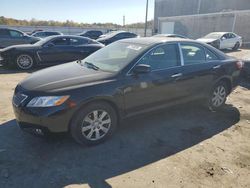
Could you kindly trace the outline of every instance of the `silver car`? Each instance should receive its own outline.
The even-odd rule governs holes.
[[[0,28],[0,48],[4,48],[9,46],[21,44],[33,44],[40,40],[41,39],[32,36],[28,36],[28,35],[18,30],[11,29],[7,28]]]
[[[217,48],[222,50],[223,49],[227,49],[238,50],[242,45],[242,37],[232,32],[213,32],[201,38],[197,39],[198,41],[206,43],[211,45]]]

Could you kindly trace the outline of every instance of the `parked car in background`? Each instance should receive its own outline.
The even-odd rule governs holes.
[[[92,39],[96,39],[94,40],[98,39],[101,35],[103,35],[102,31],[96,30],[90,30],[79,34],[79,36],[87,37]]]
[[[27,32],[28,35],[31,35],[37,32],[44,31],[43,29],[36,29],[30,32]]]
[[[228,49],[237,50],[241,47],[242,43],[242,37],[241,37],[234,33],[230,32],[213,32],[201,38],[197,39],[198,41],[206,43],[211,45],[216,48],[221,50],[224,49]]]
[[[210,109],[217,110],[224,105],[227,97],[238,84],[242,66],[242,62],[230,57],[208,45],[191,40],[176,38],[158,38],[149,37],[145,38],[127,39],[113,43],[99,50],[78,63],[68,63],[36,72],[23,81],[19,83],[14,92],[13,103],[14,112],[19,126],[24,130],[34,130],[41,135],[50,132],[69,132],[77,142],[87,144],[97,144],[104,141],[113,134],[119,121],[132,116],[174,105],[196,100],[203,101]]]
[[[182,35],[176,34],[158,34],[151,37],[175,37],[179,38],[188,39],[188,38]]]
[[[113,32],[117,32],[118,30],[113,29],[109,29],[109,31],[108,29],[106,33],[101,35],[101,36],[98,37],[101,38],[102,38],[106,36],[107,35],[109,35],[113,33]]]
[[[30,36],[26,34],[21,31],[13,29],[5,28],[0,28],[0,48],[4,48],[9,46],[21,44],[33,44],[39,41],[40,39],[36,37]]]
[[[35,66],[40,65],[49,65],[68,62],[85,58],[87,56],[105,46],[104,45],[93,40],[88,38],[77,36],[67,36],[61,35],[63,36],[54,36],[48,37],[32,45],[22,45],[12,46],[4,49],[0,51],[1,62],[4,66],[11,67],[16,67],[23,70],[27,70],[31,69]]]
[[[41,31],[37,32],[31,35],[31,36],[41,38],[45,38],[49,36],[64,35],[62,33],[54,31]]]
[[[112,32],[111,32],[105,35],[98,39],[96,40],[99,42],[105,45],[107,45],[116,41],[123,39],[131,38],[135,38],[139,36],[135,34],[130,32],[124,31],[114,31]]]

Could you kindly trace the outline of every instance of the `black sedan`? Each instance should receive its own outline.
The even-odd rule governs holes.
[[[119,40],[123,39],[134,38],[138,37],[139,36],[135,34],[130,32],[122,31],[115,31],[111,32],[102,36],[98,39],[96,40],[99,42],[105,45],[107,45]]]
[[[13,98],[13,106],[18,124],[24,130],[33,130],[39,134],[46,134],[50,132],[69,132],[78,143],[97,144],[111,136],[120,121],[128,117],[173,105],[195,100],[203,101],[210,109],[217,110],[224,105],[227,97],[238,84],[243,63],[222,53],[211,46],[190,40],[173,38],[139,38],[137,39],[127,39],[113,43],[94,53],[78,63],[69,63],[49,68],[34,73],[16,86]]]
[[[52,36],[42,40],[32,45],[32,44],[11,46],[0,51],[0,63],[8,67],[16,67],[22,70],[29,70],[35,66],[42,65],[51,65],[60,63],[64,63],[76,60],[83,59],[92,53],[98,50],[104,46],[104,45],[96,41],[86,38],[78,36],[67,36]]]
[[[95,40],[97,39],[102,35],[103,35],[102,31],[96,30],[90,30],[83,33],[80,33],[79,36],[87,37]]]

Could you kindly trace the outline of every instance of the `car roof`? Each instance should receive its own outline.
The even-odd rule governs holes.
[[[61,32],[55,31],[38,31],[35,33],[43,33],[48,32],[59,33]]]
[[[88,30],[85,32],[101,32],[103,31],[97,30]]]
[[[223,35],[229,33],[233,33],[231,32],[212,32],[208,34],[214,34]]]
[[[50,39],[63,38],[76,38],[83,39],[92,40],[86,37],[79,36],[75,35],[54,35],[56,36],[52,36],[46,37],[46,39]]]
[[[17,31],[23,33],[25,33],[23,31],[16,29],[12,28],[8,28],[0,27],[1,30],[10,30]]]
[[[125,33],[132,33],[132,32],[120,30],[118,31],[113,31],[109,33],[112,34],[110,33],[114,34]],[[135,33],[133,33],[133,34],[134,34]]]
[[[134,44],[143,45],[148,46],[146,47],[151,48],[157,45],[166,43],[171,42],[176,42],[174,43],[183,42],[187,42],[200,45],[209,49],[215,52],[221,58],[228,58],[228,56],[219,50],[218,50],[211,46],[202,42],[197,41],[197,40],[182,38],[161,37],[160,37],[144,37],[140,38],[134,38],[124,39],[116,42],[122,42]]]
[[[164,37],[148,37],[136,38],[132,38],[120,40],[123,42],[134,43],[143,45],[152,46],[158,44],[169,42],[191,42],[200,43],[194,40],[181,38],[170,38],[169,36],[169,38],[162,36]]]

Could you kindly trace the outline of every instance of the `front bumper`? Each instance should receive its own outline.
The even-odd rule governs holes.
[[[7,58],[0,57],[0,64],[6,67],[11,67],[12,66],[11,61],[10,59],[5,59]]]
[[[34,129],[32,130],[40,129],[47,132],[48,131],[54,133],[67,132],[72,117],[74,113],[74,110],[69,108],[65,108],[62,106],[58,107],[44,108],[35,108],[19,107],[13,104],[13,108],[17,123],[19,124],[20,128],[25,129]]]
[[[216,49],[220,49],[220,43],[216,42],[217,43],[211,42],[210,43],[206,43],[208,44],[216,48]]]

